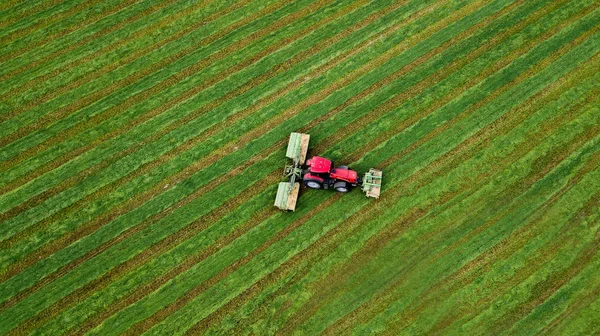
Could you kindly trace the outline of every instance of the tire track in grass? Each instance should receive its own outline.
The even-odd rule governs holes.
[[[12,70],[0,75],[0,81],[4,81],[23,74],[27,70],[32,70],[43,64],[55,59],[60,56],[73,52],[79,48],[88,44],[113,32],[120,30],[128,25],[175,3],[175,0],[162,1],[107,27],[101,29],[69,45],[54,51],[38,59],[32,60],[14,70]],[[30,41],[27,45],[0,56],[0,63],[4,63],[8,61],[25,55],[49,44],[49,42],[63,37],[66,35],[82,29],[91,24],[102,20],[112,15],[116,14],[128,6],[140,2],[135,0],[129,0],[130,4],[126,5],[122,4],[103,16],[85,24],[80,24],[70,29],[57,32],[46,38],[34,41]],[[81,58],[68,64],[70,66],[58,68],[51,72],[41,76],[37,76],[29,80],[17,89],[13,88],[3,94],[0,94],[0,101],[4,101],[10,98],[22,93],[28,89],[34,88],[38,86],[44,81],[75,67]],[[6,121],[11,116],[0,116],[0,122]],[[96,58],[103,53],[94,53],[91,59]],[[122,45],[124,39],[115,43]],[[125,39],[130,42],[130,39]]]
[[[192,172],[197,171],[206,167],[204,166],[198,166],[191,171],[189,170],[183,173],[173,177],[169,180],[165,181],[162,181],[163,183],[158,183],[154,193],[151,192],[146,194],[147,196],[137,202],[135,206],[127,208],[130,210],[142,204],[152,197],[156,196],[156,192],[160,192],[162,190],[157,186],[167,183],[174,183],[178,180],[188,175]],[[159,162],[162,163],[168,161],[167,159],[174,156],[184,152],[196,146],[204,141],[208,137],[203,137],[201,138],[193,139],[193,142],[188,142],[184,144],[182,150],[177,150],[173,153],[164,156],[164,161]],[[261,101],[257,104],[261,105],[256,107],[252,106],[247,114],[249,115],[261,108],[275,101],[275,100],[283,95],[282,93],[276,95],[276,97],[267,99],[266,101]],[[319,70],[317,74],[311,74],[310,77],[320,76],[324,71],[332,67],[324,67]],[[40,259],[43,255],[38,254],[29,259],[32,263]],[[145,166],[135,171],[145,173],[151,170]],[[56,215],[55,217],[47,220],[45,226],[57,219]],[[128,178],[118,184],[123,184],[129,182],[134,178]],[[76,235],[75,238],[70,239],[72,242],[81,238],[81,235]],[[77,207],[68,211],[67,215],[72,213],[77,210]],[[209,131],[208,136],[212,136],[216,131]],[[84,204],[93,197],[88,197],[85,201],[79,204]],[[150,168],[155,168],[158,164],[152,163]],[[103,196],[109,192],[105,190],[102,193]],[[46,251],[46,256],[54,252]],[[61,248],[53,248],[52,251],[56,251]],[[338,61],[346,58],[342,56]],[[143,174],[135,174],[135,178],[136,177]],[[284,92],[287,93],[291,91],[291,89]],[[210,162],[210,160],[206,160],[206,164]],[[126,212],[119,211],[121,214]],[[60,245],[65,246],[65,243]],[[17,267],[19,268],[25,268],[24,267]],[[356,52],[358,50],[353,50]],[[355,54],[354,52],[350,54]],[[301,82],[296,83],[300,84]]]
[[[43,46],[49,42],[75,32],[87,26],[112,15],[126,8],[139,2],[141,0],[126,0],[115,6],[105,9],[101,12],[93,11],[93,15],[86,16],[85,18],[77,23],[62,26],[60,30],[49,35],[45,35],[43,39],[33,39],[25,42],[25,45],[19,47],[15,50],[0,56],[0,63],[3,63],[15,57],[21,56],[24,52],[23,50],[28,51]],[[28,68],[29,64],[25,64],[22,68],[24,70]],[[4,76],[0,76],[0,81],[4,81]]]
[[[283,25],[278,22],[255,31],[233,43],[204,58],[200,61],[186,68],[171,75],[147,89],[137,93],[114,105],[90,117],[84,121],[78,122],[57,134],[50,135],[45,138],[36,140],[37,144],[33,144],[20,152],[16,156],[12,155],[7,157],[9,163],[13,165],[46,149],[57,143],[61,142],[101,122],[117,115],[121,111],[141,102],[174,84],[187,78],[205,68],[212,63],[236,52],[246,47],[257,40],[265,37],[279,29]],[[220,30],[201,40],[198,44],[186,48],[155,63],[148,67],[129,76],[116,81],[55,111],[43,115],[33,123],[24,125],[0,139],[0,143],[9,144],[48,126],[57,121],[109,95],[150,75],[156,71],[194,52],[201,46],[206,46],[224,37],[228,34],[256,20],[263,19],[275,12],[286,7],[286,2],[278,0],[259,11],[232,23]],[[326,3],[326,0],[318,0],[282,18],[281,22],[292,22],[315,11]],[[190,97],[177,96],[169,101],[172,106]],[[62,94],[61,90],[51,91],[52,95]],[[80,85],[76,81],[69,85]]]
[[[5,302],[5,305],[11,305],[15,303],[14,301],[18,301],[20,297],[21,298],[27,296],[27,293],[22,292],[15,297],[10,300]],[[283,145],[286,139],[281,139],[278,143],[270,147],[267,151],[269,153],[276,151],[276,149]],[[47,279],[50,277],[47,277],[42,280],[36,284],[36,287],[41,287],[39,284],[51,282]],[[71,269],[75,266],[71,265],[67,265],[60,270],[54,273],[53,275],[60,273],[67,267]],[[226,179],[230,176],[226,175],[219,178],[220,179]],[[123,238],[126,235],[122,234],[115,239]],[[255,157],[256,161],[262,160],[262,157]],[[369,63],[368,65],[372,67],[378,65]],[[235,171],[233,171],[228,174],[235,174]],[[317,121],[312,121],[313,126]],[[305,104],[307,108],[311,104]],[[138,227],[140,229],[134,229],[138,231],[142,229]],[[218,182],[213,184],[217,186]],[[34,292],[30,290],[26,290],[29,292]],[[213,162],[216,160],[212,160],[209,162]],[[198,161],[194,163],[198,165]],[[365,67],[362,68],[364,71]],[[249,142],[249,140],[246,141]],[[189,200],[186,201],[189,202]]]
[[[543,63],[551,63],[551,60],[560,57],[570,50],[574,43],[569,43],[561,48],[559,52],[554,53],[550,56],[546,58],[546,61],[550,60],[550,62],[541,62],[536,64],[532,69],[538,68],[538,72],[540,70],[539,68],[543,68],[547,66],[547,65]],[[309,309],[303,310],[302,315],[306,319],[311,316],[310,312],[318,310],[322,304],[326,302],[322,302],[311,305],[309,305]],[[530,76],[534,70],[530,69],[530,70],[521,75],[520,74],[517,78],[520,83],[527,77],[524,76]],[[428,140],[432,138],[429,134],[420,140],[409,147],[411,151],[414,150],[423,139]],[[373,238],[373,241],[380,246],[382,241],[388,241],[383,239]],[[342,280],[344,276],[348,276],[351,274],[345,271],[339,276]],[[374,251],[375,247],[368,244],[364,245],[370,248],[364,250]],[[390,236],[390,234],[387,234],[385,231],[380,233],[377,237],[382,236]],[[388,162],[393,162],[396,160],[387,160],[383,165],[388,167]],[[297,324],[301,324],[304,322],[299,318],[295,318],[294,321],[296,322],[301,321],[302,323]],[[403,151],[401,154],[398,154],[399,157],[406,155]],[[577,42],[582,43],[581,38],[579,38],[574,41],[580,40]],[[513,79],[512,83],[514,86],[515,82]],[[487,96],[485,100],[489,97],[493,95]],[[448,122],[443,125],[448,125]],[[438,133],[437,131],[432,133]],[[291,327],[293,325],[287,325]],[[393,237],[393,232],[391,234]],[[354,264],[351,265],[354,267]],[[581,36],[585,36],[585,34]],[[477,104],[476,106],[481,104]]]
[[[223,96],[209,103],[177,120],[133,146],[123,151],[116,153],[97,165],[89,168],[32,198],[16,207],[0,215],[0,219],[9,218],[38,205],[45,200],[68,188],[75,186],[90,175],[108,166],[116,161],[150,143],[158,140],[167,134],[218,107],[227,101],[240,95],[270,79],[281,71],[280,65],[292,66],[322,50],[327,47],[327,42],[334,42],[348,35],[344,34],[320,42],[314,46],[297,54],[289,60],[272,67],[267,71]],[[253,60],[265,55],[272,54],[274,50],[289,44],[309,33],[347,14],[364,5],[365,1],[359,1],[335,13],[287,38],[256,55]],[[153,167],[163,163],[171,157],[180,154],[190,146],[180,146],[158,158]],[[106,140],[101,138],[111,138],[115,135],[109,132],[87,147],[92,148]],[[194,96],[209,84],[192,88],[189,94]],[[143,168],[132,172],[134,176],[139,176],[149,170]],[[233,71],[240,71],[244,69],[245,63],[229,69]],[[219,123],[216,128],[223,131],[228,123]],[[167,108],[161,105],[158,109],[163,113]],[[207,140],[208,135],[204,135],[203,140],[197,139],[201,141]],[[194,140],[195,144],[201,143]],[[303,83],[300,79],[297,83]]]
[[[427,290],[414,300],[419,303],[407,311],[405,310],[393,318],[390,329],[406,328],[422,315],[424,310],[433,306],[427,306],[434,302],[445,302],[436,297],[435,293],[448,293],[452,295],[470,284],[471,278],[476,272],[480,274],[490,272],[495,261],[501,258],[508,258],[515,250],[519,250],[538,234],[541,229],[540,225],[544,223],[545,210],[553,207],[572,186],[582,179],[584,175],[590,172],[590,163],[600,157],[596,154],[596,157],[589,160],[586,166],[572,178],[570,182],[542,204],[528,221],[523,221],[523,225],[493,246],[483,252],[462,267]],[[385,307],[397,299],[387,297],[381,306]],[[370,317],[363,315],[362,322],[366,323]],[[440,326],[436,326],[430,330],[440,330]],[[448,318],[449,322],[454,318]],[[373,315],[372,311],[369,316]],[[554,126],[559,126],[563,123]]]
[[[100,0],[87,0],[89,1],[84,1],[72,7],[58,13],[51,15],[42,17],[26,27],[13,30],[7,34],[0,36],[0,44],[5,45],[10,43],[31,33],[55,23],[56,23],[84,9],[92,6],[100,2]],[[58,0],[57,4],[65,3]]]
[[[474,151],[471,149],[480,147],[500,134],[504,134],[519,123],[521,119],[517,119],[516,122],[506,124],[506,120],[500,120],[482,130],[467,140],[469,147],[464,147],[455,153],[450,153],[444,157],[445,161],[439,164],[434,163],[430,166],[424,168],[425,171],[418,178],[423,181],[419,186],[410,189],[417,190],[424,186],[423,183],[430,181],[431,176],[440,175],[440,169],[448,169],[445,167],[456,167],[459,162],[466,162],[472,158]],[[546,103],[547,97],[543,100],[538,102],[534,105],[528,105],[526,109],[519,108],[519,118],[523,118],[531,113],[529,111],[538,109]],[[323,253],[319,253],[316,258],[313,254],[310,259],[319,260],[330,254],[333,249],[337,248],[339,243],[325,239],[328,245]],[[307,261],[307,265],[296,274],[305,274],[308,268],[312,267],[311,261]],[[339,241],[343,241],[347,240],[348,235],[340,237]],[[291,284],[282,289],[279,293],[286,292]],[[348,231],[354,235],[357,226]],[[400,186],[403,191],[409,188]],[[360,223],[364,221],[353,221]],[[465,192],[458,192],[462,195]],[[415,181],[414,177],[411,182]],[[297,267],[292,268],[297,270]],[[252,319],[247,320],[252,322]],[[447,175],[446,173],[441,175]]]

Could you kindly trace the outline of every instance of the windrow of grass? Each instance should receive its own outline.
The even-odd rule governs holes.
[[[126,12],[130,10],[135,10],[137,0],[129,0],[120,2],[112,1],[104,1],[84,9],[80,10],[61,21],[28,34],[25,39],[19,39],[7,44],[0,54],[0,59],[3,62],[17,57],[19,52],[41,46],[55,39],[58,39],[72,33],[79,33],[80,28],[86,28],[87,25],[93,26],[99,21],[108,19],[112,19],[112,15],[121,11]],[[23,65],[23,59],[19,60]],[[3,72],[7,70],[3,68]]]
[[[468,281],[472,280],[469,276],[475,276],[478,274],[484,274],[491,273],[489,268],[483,269],[478,268],[479,265],[475,264],[475,262],[481,262],[482,258],[488,258],[482,256],[489,252],[495,255],[502,248],[497,248],[506,240],[504,239],[492,249],[487,250],[482,254],[472,259],[460,269],[460,271],[454,273],[449,277],[443,279],[444,287],[440,288],[438,285],[431,287],[426,293],[432,295],[432,293],[440,293],[441,295],[461,292],[463,287],[468,287],[470,283],[454,282],[458,279],[454,275],[465,269],[469,270],[469,273],[460,274],[460,280]],[[429,307],[423,304],[422,297],[417,297],[412,300],[413,305],[411,305],[410,301],[400,303],[404,308],[400,317],[395,317],[397,323],[390,325],[390,327],[405,328],[405,327],[414,328],[417,330],[423,330],[423,325],[411,325],[415,322],[410,318],[419,316],[423,313],[422,309],[426,308],[429,310]],[[390,323],[387,320],[391,319],[395,310],[397,313],[397,306],[393,310],[391,303],[400,299],[401,292],[407,288],[402,288],[389,295],[382,292],[386,300],[380,299],[377,300],[380,307],[386,307],[386,305],[390,305],[390,307],[384,311],[380,312],[376,320],[378,323],[372,322],[362,328],[372,328],[376,325],[380,328]],[[455,312],[463,310],[467,310],[473,308],[474,306],[466,304],[460,308],[454,308],[451,310],[446,310],[440,306],[435,311],[428,311],[433,315],[430,315],[431,319],[427,321],[422,321],[431,327],[436,321],[436,314],[444,312]],[[535,210],[539,212],[548,205],[551,205],[562,196],[562,189],[556,193],[541,207]],[[451,305],[463,299],[463,295],[455,297],[454,303],[447,301],[439,297],[430,296],[426,302],[437,301],[451,304]],[[515,235],[511,241],[517,242],[520,239],[526,239],[521,236],[517,236],[516,232],[523,234],[525,229],[529,230],[532,227],[526,226],[518,229],[512,232],[510,236]],[[364,313],[360,315],[363,322],[369,321],[377,311],[376,306],[369,310],[371,311],[368,315]],[[474,233],[470,233],[457,242],[467,241],[473,238]],[[476,228],[478,229],[472,232],[478,232],[487,226],[486,225]],[[577,181],[577,176],[568,182]],[[502,287],[497,287],[498,291],[502,291]],[[512,248],[516,250],[519,248],[513,245]],[[496,223],[491,220],[486,223]],[[534,166],[534,170],[541,168]],[[501,211],[502,216],[506,214],[505,210],[503,214]],[[505,251],[513,251],[509,249],[505,249]],[[466,296],[472,296],[472,293],[471,293]],[[523,223],[523,224],[527,224],[527,220]],[[432,291],[434,287],[437,291]],[[494,220],[499,219],[496,216]],[[484,266],[489,266],[488,264],[484,264]],[[418,305],[414,305],[418,301]]]
[[[480,215],[470,220],[466,227],[445,232],[436,239],[432,239],[422,232],[426,225],[419,225],[420,230],[413,230],[395,240],[390,241],[381,252],[375,251],[376,257],[366,263],[358,263],[361,267],[357,269],[357,273],[351,276],[344,276],[343,291],[344,295],[331,298],[302,326],[304,331],[311,331],[320,330],[335,321],[361,302],[369,298],[376,292],[390,290],[386,285],[401,274],[412,279],[417,276],[421,275],[419,283],[412,283],[410,287],[404,287],[398,288],[398,294],[405,293],[401,298],[403,306],[413,295],[417,295],[424,286],[429,285],[425,279],[439,279],[441,274],[450,267],[456,267],[456,263],[461,263],[468,259],[469,253],[459,257],[455,254],[435,254],[428,258],[423,258],[425,251],[431,253],[439,251],[465,235],[465,229],[476,227],[477,221],[493,215],[488,212],[475,213]],[[394,267],[378,273],[373,266],[385,260],[391,263],[397,262],[402,265],[414,265],[415,258],[430,261],[433,265],[424,269],[434,274],[425,275],[423,268],[417,269],[414,274],[401,267]],[[490,240],[475,239],[469,242],[476,246],[469,246],[466,242],[454,247],[460,251],[468,247],[483,249],[478,245],[488,241],[492,242],[499,237],[490,234],[490,232],[485,232]],[[492,230],[499,230],[503,233],[510,232],[511,226],[506,224],[507,220],[517,226],[521,222],[514,217],[509,217],[500,224],[493,226]],[[416,251],[412,250],[406,253],[400,253],[401,250],[410,249],[419,244],[417,240],[428,242],[422,250]],[[527,192],[534,193],[533,201],[542,202],[544,198],[535,188]],[[367,283],[362,281],[369,271],[371,275],[376,274],[377,281],[372,281]],[[498,182],[490,186],[498,189]],[[390,261],[390,255],[394,255],[394,261]],[[401,304],[397,303],[394,308],[398,309]],[[316,325],[323,320],[326,324]],[[370,251],[367,255],[373,255],[374,251]],[[524,196],[518,199],[524,202]],[[352,264],[352,259],[346,265]],[[305,312],[301,306],[300,311]],[[579,164],[579,159],[574,161]],[[517,174],[513,176],[523,176]]]
[[[211,302],[212,298],[217,299],[213,296],[219,293],[227,293],[227,295],[234,295],[229,291],[222,288],[212,290],[215,288],[210,288],[209,290],[202,292],[202,296],[209,301],[204,301],[204,307],[213,307],[206,309],[210,309],[214,308],[214,305],[206,305],[206,302]],[[183,310],[178,310],[175,314],[180,316],[186,314],[193,314],[193,313],[184,308]],[[228,281],[228,286],[231,285],[233,289],[233,287],[240,288],[235,286],[235,285],[232,281]],[[194,299],[194,301],[199,301],[200,299],[199,297]],[[303,227],[301,228],[306,228],[306,223]],[[256,268],[253,268],[254,272],[256,271]],[[272,262],[267,264],[272,265]],[[194,308],[198,308],[196,305]],[[236,277],[236,282],[238,279]],[[146,307],[148,305],[143,305]],[[309,235],[305,235],[308,237]],[[189,316],[191,315],[186,315]]]
[[[170,170],[172,171],[167,171],[165,175],[161,175],[157,177],[166,177],[173,173],[174,171]],[[139,183],[136,183],[136,187],[138,190],[142,187],[141,186]],[[196,128],[199,125],[194,125],[196,124],[192,125],[192,129]],[[111,201],[109,200],[111,199],[102,201],[104,205],[105,204],[106,206],[106,201]],[[149,156],[148,153],[144,153],[143,155],[145,156]],[[186,161],[181,161],[181,164],[186,163]],[[179,170],[185,166],[179,166]],[[128,195],[124,195],[122,196],[128,197]],[[159,180],[153,180],[155,181],[154,183]],[[119,204],[117,203],[111,203],[114,204]],[[141,159],[141,157],[137,158],[140,159]],[[146,179],[147,179],[147,177],[143,178]],[[117,202],[120,200],[116,200]],[[153,181],[148,181],[151,182]]]
[[[93,53],[95,57],[108,57],[103,50],[111,50],[117,46],[131,41],[128,35],[137,36],[138,32],[143,31],[151,27],[161,27],[157,22],[166,21],[164,17],[169,17],[170,21],[175,23],[177,18],[189,13],[191,6],[187,2],[187,7],[171,2],[154,2],[150,1],[136,3],[112,14],[105,16],[93,23],[85,26],[74,32],[76,36],[57,36],[53,39],[44,40],[26,47],[2,54],[0,59],[5,60],[0,76],[4,81],[6,86],[0,91],[4,100],[15,99],[17,95],[30,96],[37,91],[45,89],[47,85],[41,85],[44,79],[51,79],[58,86],[57,78],[47,78],[50,73],[59,69],[61,78],[83,60]],[[224,9],[214,3],[206,3],[204,7],[204,13],[210,15],[217,8]],[[143,46],[149,42],[145,40],[152,36],[165,36],[155,32],[137,42],[136,46]],[[77,57],[61,58],[56,56],[65,54],[65,50],[75,52]],[[24,58],[28,60],[27,64],[23,63]],[[223,5],[232,5],[228,1]],[[133,52],[133,48],[126,52]],[[96,60],[96,64],[102,60]],[[25,76],[29,81],[24,80]]]
[[[26,33],[42,27],[46,24],[49,23],[55,22],[65,17],[79,9],[86,8],[83,5],[87,2],[80,0],[70,2],[49,2],[45,5],[37,6],[26,12],[19,14],[16,11],[13,19],[5,21],[8,28],[4,27],[0,33],[0,40],[3,44],[8,43],[18,36],[26,35]],[[93,5],[94,1],[89,3]]]
[[[294,290],[303,289],[306,281],[311,278],[324,276],[328,273],[325,270],[327,266],[319,266],[322,265],[331,265],[350,255],[352,251],[358,249],[366,239],[378,230],[373,230],[372,225],[378,226],[380,227],[386,223],[386,219],[391,217],[383,213],[371,222],[364,223],[360,219],[351,221],[353,223],[363,223],[355,225],[353,230],[359,231],[357,232],[353,232],[352,238],[343,235],[338,231],[335,236],[339,241],[339,243],[328,241],[328,245],[336,251],[334,252],[329,249],[317,255],[312,255],[310,259],[305,258],[301,258],[304,266],[291,268],[296,270],[294,277],[300,279],[298,275],[303,275],[307,272],[307,268],[311,267],[310,276],[306,276],[302,282],[296,283],[293,286]],[[277,304],[281,304],[284,302],[295,302],[301,298],[297,297],[295,299],[293,295],[301,295],[293,292],[285,297],[277,298]],[[226,319],[226,322],[219,322],[219,325],[224,324],[230,326],[234,325],[237,321],[247,318],[246,316],[236,316]],[[259,301],[269,295],[264,295],[264,296],[247,305],[251,307],[257,307],[266,303]],[[404,190],[402,194],[406,196],[411,194],[414,188],[409,188],[407,185],[400,188]],[[279,324],[280,327],[283,320],[280,320],[276,322],[275,323],[271,317],[263,320],[263,322],[274,322],[269,326],[274,327],[274,324]],[[468,178],[470,164],[470,160],[466,165],[467,176],[462,176],[462,181],[464,184],[465,178]],[[278,292],[277,286],[281,286],[281,283],[276,284],[274,289],[267,291],[270,292]],[[563,104],[575,97],[571,96],[565,96]],[[376,204],[377,208],[385,209],[385,205]],[[421,173],[420,175],[426,182],[428,178]],[[492,147],[491,153],[496,153],[495,147]],[[512,134],[505,137],[512,140]],[[284,290],[287,292],[291,289],[287,286]],[[240,314],[244,314],[244,310],[240,309]],[[350,225],[346,220],[344,226]],[[506,144],[501,144],[500,147],[504,148]],[[320,243],[318,247],[323,247],[323,243]],[[269,302],[268,305],[271,306],[274,302]],[[370,218],[368,214],[363,218]],[[464,174],[465,170],[463,166],[462,171]],[[428,199],[433,199],[432,197],[428,196]],[[348,227],[345,231],[351,230]],[[377,213],[377,209],[373,212]],[[246,314],[250,313],[247,310]],[[402,213],[403,209],[399,211]],[[243,330],[235,328],[237,330]],[[454,167],[450,165],[449,167]],[[250,321],[255,321],[251,319]]]

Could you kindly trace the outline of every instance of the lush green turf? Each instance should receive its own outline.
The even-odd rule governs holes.
[[[0,185],[0,332],[10,334],[196,334],[346,333],[425,334],[599,334],[600,254],[600,110],[599,90],[600,12],[594,0],[556,1],[543,0],[355,1],[306,0],[294,1],[51,1],[29,2],[14,0],[0,6],[0,81],[1,164]],[[345,195],[303,189],[295,212],[283,213],[272,207],[277,182],[281,179],[286,139],[293,130],[311,133],[311,153],[324,155],[362,172],[374,166],[384,171],[383,195],[377,200],[367,199],[357,190]]]

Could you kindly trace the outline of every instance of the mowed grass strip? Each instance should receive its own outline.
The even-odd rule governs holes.
[[[128,11],[121,11],[117,15],[127,17],[114,24],[110,17],[82,30],[80,40],[55,40],[40,49],[27,50],[24,54],[8,62],[4,73],[0,77],[7,84],[1,91],[0,99],[13,104],[20,103],[29,106],[31,100],[40,100],[50,91],[60,91],[62,87],[69,85],[71,89],[77,88],[72,83],[86,83],[98,77],[102,73],[94,71],[101,68],[106,72],[110,72],[138,58],[158,49],[162,46],[177,39],[194,31],[199,27],[208,25],[220,16],[245,6],[248,2],[240,1],[233,3],[227,2],[217,3],[208,1],[190,4],[167,1],[150,6],[151,2],[140,5],[146,15],[141,17],[141,13],[129,15]],[[77,57],[64,59],[57,57],[69,52],[76,53]],[[26,68],[19,59],[31,57],[30,62]],[[185,27],[168,27],[171,25],[185,25]],[[216,15],[220,10],[222,15]],[[35,57],[29,54],[35,52]],[[86,75],[88,80],[82,80]]]
[[[537,123],[537,127],[544,133],[537,131],[533,132],[533,129],[522,142],[530,142],[535,143],[535,139],[542,139],[555,130],[560,127],[561,123],[565,124],[565,119],[568,121],[577,117],[578,115],[571,111],[581,109],[581,104],[584,104],[591,99],[584,99],[584,102],[576,101],[578,103],[575,104],[570,100],[576,98],[571,94],[566,94],[560,97],[561,106],[553,103],[544,107],[541,111],[545,111],[545,114],[536,113],[548,118],[548,114],[557,109],[564,109],[569,107],[564,105],[568,103],[574,105],[568,109],[570,111],[553,118],[544,120],[537,118],[530,118],[523,124],[518,127],[522,129],[525,125],[529,125],[533,123]],[[454,293],[460,288],[468,284],[461,282],[453,282],[458,280],[470,281],[464,270],[473,268],[479,263],[489,258],[482,255],[476,258],[470,263],[465,266],[450,277],[445,279],[422,295],[429,295],[429,293],[438,291],[450,293]],[[419,304],[411,306],[410,310],[403,312],[402,316],[394,319],[401,321],[403,326],[407,326],[412,322],[411,317],[416,317],[420,315],[422,310],[429,307],[427,302],[438,302],[439,298],[431,296],[427,296],[427,299],[422,297],[415,299]],[[362,313],[360,320],[355,320],[355,322],[361,322],[366,323],[369,317],[375,314],[373,311],[376,306],[371,306],[369,315]],[[510,160],[516,160],[515,156],[517,152],[513,152],[514,154],[503,156],[503,162]],[[393,302],[394,299],[389,298],[384,300],[378,298],[379,306],[385,306],[382,302]],[[485,251],[497,254],[501,249],[496,247],[504,243],[500,243],[492,249]],[[581,78],[569,75],[571,84],[573,86],[573,78],[578,80]],[[511,144],[515,143],[512,136],[504,136],[510,140]],[[590,94],[590,91],[577,92],[581,96],[583,94]],[[522,232],[518,234],[513,233],[514,236],[525,237]],[[506,238],[503,242],[507,241],[512,243],[513,239]],[[504,251],[512,251],[511,247],[506,248],[506,245]],[[594,81],[586,80],[587,86]],[[516,127],[515,120],[511,122],[513,127]],[[580,91],[577,87],[570,91]],[[478,177],[470,179],[474,180],[482,180]],[[341,329],[341,327],[336,327],[336,331]],[[451,288],[445,287],[452,284]],[[445,289],[439,289],[441,285]],[[558,87],[560,89],[564,86],[562,85]],[[357,317],[354,313],[353,319]],[[349,322],[350,318],[344,320]],[[586,96],[578,98],[580,100]],[[345,327],[350,327],[347,323]],[[485,176],[490,175],[487,172]],[[488,159],[487,161],[494,161]],[[552,91],[558,91],[556,89]],[[401,327],[399,324],[397,327]],[[480,168],[479,170],[484,170]],[[389,296],[389,294],[384,295]]]
[[[376,313],[382,316],[377,316],[377,321],[376,325],[380,327],[389,322],[385,322],[384,318],[390,318],[394,313],[386,312],[385,314],[377,310],[377,309],[381,310],[381,307],[386,307],[386,305],[390,305],[395,300],[399,300],[399,293],[406,288],[401,289],[399,288],[391,293],[391,291],[387,293],[381,292],[381,296],[376,299],[377,304],[376,306],[372,305],[368,307],[369,312],[370,311],[369,315],[365,315],[365,307],[361,307],[363,311],[359,315],[358,312],[351,317],[356,319],[358,315],[361,319],[357,319],[356,322],[362,321],[366,323]],[[403,318],[398,318],[398,320],[402,322],[402,325],[398,324],[393,324],[393,328],[408,327],[411,323],[411,319],[408,317],[415,316],[419,316],[419,310],[427,307],[419,303],[418,305],[410,309],[405,313],[409,315]],[[474,235],[470,233],[458,241],[457,245],[458,244],[466,242]],[[454,293],[463,287],[461,287],[460,283],[454,283],[452,287],[457,289],[453,292],[442,292],[445,293]],[[469,269],[475,265],[475,263],[471,263],[464,266],[457,272],[461,272],[465,268]],[[438,285],[440,285],[443,283],[450,283],[448,281],[453,278],[456,273],[445,279]],[[337,325],[332,329],[332,333],[333,332],[341,330],[341,326]],[[349,326],[350,318],[345,318],[344,321],[347,328]],[[403,307],[413,307],[407,304],[407,300],[401,303]],[[481,262],[481,259],[478,257],[474,259],[477,262]],[[496,246],[494,246],[492,251],[495,252],[497,251]],[[516,153],[512,154],[508,158],[513,158]],[[560,123],[558,124],[553,120],[551,121],[556,125],[561,125]],[[433,320],[424,322],[430,323],[434,322]],[[533,137],[528,136],[527,140],[529,140]],[[535,134],[541,135],[539,132],[533,133]],[[414,300],[419,300],[416,298],[411,298]],[[462,279],[470,279],[465,277]],[[546,129],[543,130],[547,133]],[[554,195],[553,197],[550,199],[554,199]],[[376,323],[370,323],[371,325]],[[421,325],[419,328],[423,328]],[[440,298],[438,298],[439,303]],[[375,299],[372,300],[375,302]],[[480,230],[474,231],[476,232]],[[464,284],[465,286],[468,284]],[[399,308],[395,308],[396,310]],[[366,328],[368,327],[364,326]]]
[[[80,33],[80,29],[90,25],[96,24],[100,21],[107,18],[137,3],[137,0],[129,0],[118,2],[104,1],[95,6],[82,10],[77,11],[76,15],[71,15],[63,22],[59,22],[47,28],[33,32],[27,35],[27,39],[20,39],[6,45],[6,47],[0,55],[0,62],[5,63],[6,61],[19,56],[22,52],[43,46],[53,40],[58,39],[72,33]]]
[[[176,104],[180,102],[180,100],[184,100],[190,96],[196,93],[195,90],[199,91],[206,86],[208,86],[212,83],[204,83],[205,86],[200,86],[200,88],[196,88],[188,91],[183,95],[186,97],[179,97],[173,101],[170,101],[168,105],[162,105],[165,106],[161,109],[158,111],[162,111],[176,105]],[[284,21],[279,21],[283,24],[284,24]],[[218,79],[213,80],[217,82]],[[10,204],[11,200],[7,203]],[[261,55],[259,56],[263,56],[265,55]],[[155,113],[159,113],[161,112],[157,112]],[[259,57],[258,55],[257,58]],[[192,91],[194,92],[189,92]]]
[[[42,90],[49,83],[42,84],[49,79],[58,76],[65,77],[65,72],[76,67],[80,59],[70,61],[70,67],[60,68],[55,65],[64,63],[65,59],[58,59],[58,56],[72,52],[76,52],[81,56],[93,49],[94,45],[103,39],[107,45],[116,40],[120,30],[124,28],[131,31],[136,31],[139,26],[150,25],[154,16],[161,13],[166,15],[173,6],[174,0],[156,3],[150,2],[138,2],[102,17],[89,25],[80,27],[77,31],[77,39],[65,36],[60,32],[56,33],[53,39],[44,32],[38,32],[46,37],[19,49],[1,55],[0,59],[5,65],[0,73],[0,79],[4,84],[0,94],[0,99],[6,103],[17,100],[36,98],[31,89]],[[97,52],[94,58],[99,58],[103,53]],[[4,121],[7,117],[3,116],[0,120]],[[25,58],[29,62],[22,62]],[[116,43],[125,42],[121,40]]]
[[[283,142],[283,141],[282,140],[282,142]],[[260,150],[260,149],[259,148],[259,150]],[[217,168],[218,170],[218,167]]]
[[[32,32],[64,19],[80,11],[92,6],[99,1],[75,1],[68,3],[57,1],[51,1],[45,4],[50,7],[41,6],[37,6],[16,17],[16,20],[6,21],[5,25],[11,28],[3,29],[0,33],[0,43],[7,44]]]
[[[186,175],[181,175],[182,177]],[[165,182],[170,183],[168,181]],[[143,202],[142,201],[142,203],[143,203]],[[140,204],[141,204],[141,203],[140,202]]]

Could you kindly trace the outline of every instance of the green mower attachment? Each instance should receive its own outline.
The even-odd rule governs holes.
[[[301,180],[301,165],[305,163],[310,136],[308,134],[298,133],[291,133],[286,153],[286,157],[292,159],[292,165],[286,166],[284,171],[289,180],[288,182],[280,182],[279,185],[274,205],[280,209],[294,211],[298,196],[300,185],[296,180]]]

